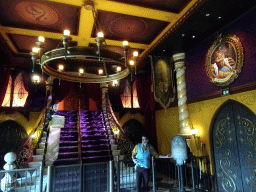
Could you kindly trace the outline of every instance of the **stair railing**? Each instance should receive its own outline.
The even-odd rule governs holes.
[[[29,135],[28,139],[25,141],[23,143],[18,149],[16,152],[16,154],[17,158],[15,163],[18,169],[25,168],[29,167],[28,166],[28,163],[32,160],[32,156],[34,151],[38,145],[38,143],[40,140],[42,136],[43,129],[45,116],[46,108],[46,106],[42,111],[35,126],[35,129]]]
[[[78,119],[78,125],[77,123],[78,127],[77,125],[78,137],[78,153],[79,163],[82,164],[82,146],[81,139],[82,141],[81,126],[81,118],[80,120],[81,116],[80,103],[79,101]]]
[[[118,147],[121,151],[121,153],[119,154],[125,155],[126,158],[131,158],[132,151],[134,147],[134,145],[128,136],[125,131],[119,123],[113,111],[109,98],[107,92],[106,95],[107,105],[106,109],[108,120],[110,124],[111,130],[112,128],[112,132],[114,132],[114,130],[118,130],[119,132],[118,140],[116,137],[115,139],[119,141],[117,141]]]

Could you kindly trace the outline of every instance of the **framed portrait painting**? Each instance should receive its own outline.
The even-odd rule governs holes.
[[[234,36],[219,36],[218,38],[212,45],[209,49],[206,58],[206,68],[207,74],[211,82],[217,85],[218,86],[224,86],[228,85],[234,81],[238,76],[241,71],[243,64],[244,55],[243,54],[243,48],[241,43],[238,37]]]

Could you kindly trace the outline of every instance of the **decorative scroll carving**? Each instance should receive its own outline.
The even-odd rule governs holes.
[[[237,98],[242,102],[244,102],[248,105],[254,105],[256,101],[256,93],[251,93],[253,94],[243,95]]]
[[[43,125],[41,124],[36,130],[33,134],[33,135],[30,136],[25,145],[23,145],[23,148],[17,153],[17,157],[16,162],[17,168],[24,168],[28,166],[28,162],[30,162],[31,158],[32,154],[33,156],[33,151],[35,150],[38,145],[38,143],[41,137],[43,130]]]
[[[239,140],[241,143],[245,143],[252,147],[256,153],[256,149],[255,132],[256,130],[254,125],[249,119],[241,117],[241,115],[239,115],[237,116],[239,127],[240,125],[240,130],[238,134],[239,138],[240,136]],[[250,173],[243,178],[244,182],[245,183],[249,185],[249,191],[254,191],[256,188],[256,181],[255,183],[256,177],[256,163],[253,151],[247,150],[246,150],[243,155],[244,155],[244,158],[248,165],[249,169],[247,171]],[[245,136],[245,138],[242,137]]]
[[[222,146],[225,140],[226,140],[225,135],[225,129],[229,128],[230,130],[230,123],[229,121],[230,119],[228,115],[226,118],[221,120],[218,125],[217,127],[216,134],[216,140],[215,142],[217,150],[219,150]]]
[[[253,167],[253,169],[249,169],[250,173],[250,176],[245,178],[244,179],[245,183],[248,183],[250,185],[249,190],[250,188],[250,192],[253,192],[256,187],[256,181],[255,183],[256,177],[256,164],[253,153],[250,151],[246,151],[244,154],[246,160],[248,164],[252,167]]]
[[[231,156],[231,151],[227,149],[225,155],[222,156],[220,162],[221,172],[219,173],[218,174],[219,177],[222,178],[222,186],[224,190],[228,192],[232,191],[235,192],[236,190],[236,186],[235,182],[233,178],[235,178],[237,177],[236,174],[233,173],[230,168],[231,168],[231,164],[230,160]]]

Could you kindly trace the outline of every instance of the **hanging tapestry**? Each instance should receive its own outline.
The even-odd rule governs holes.
[[[170,103],[174,101],[175,95],[175,91],[173,79],[173,69],[171,61],[169,57],[150,56],[153,76],[153,81],[154,97],[156,102],[157,102],[165,109],[169,107]]]

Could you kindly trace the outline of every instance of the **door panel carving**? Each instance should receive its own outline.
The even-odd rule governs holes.
[[[229,101],[222,106],[214,121],[212,132],[213,149],[215,161],[215,167],[217,179],[217,183],[218,191],[222,192],[252,192],[256,191],[256,127],[255,129],[256,121],[256,116],[245,106],[237,102],[233,101]]]
[[[218,191],[229,192],[236,192],[241,191],[242,187],[241,180],[241,172],[240,165],[238,157],[238,153],[237,146],[233,144],[236,143],[236,139],[234,121],[232,109],[232,104],[228,103],[223,107],[217,116],[215,122],[214,121],[213,138],[214,154],[217,179]]]
[[[242,174],[243,177],[242,180],[244,191],[252,192],[256,191],[256,136],[256,131],[255,127],[256,123],[255,116],[250,110],[240,105],[233,104],[235,114],[236,114],[235,122],[237,134],[237,139],[239,155],[240,162]]]

